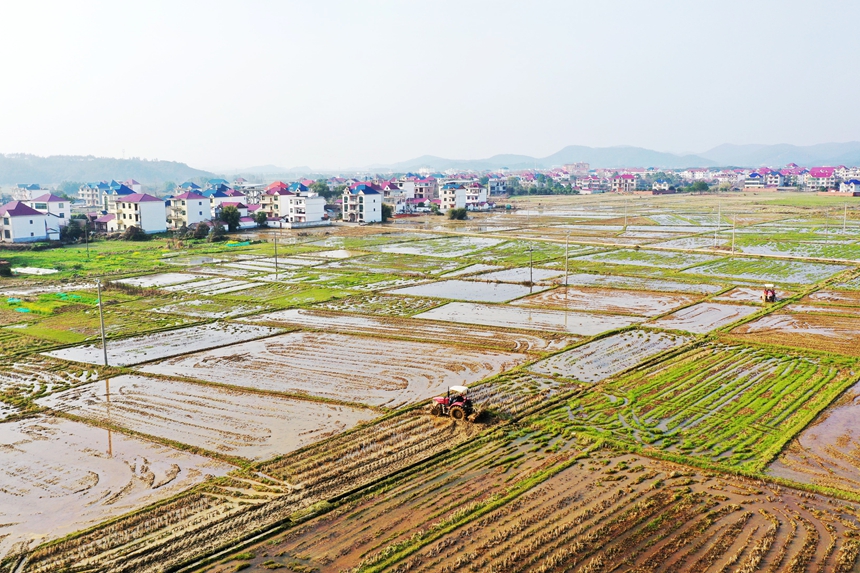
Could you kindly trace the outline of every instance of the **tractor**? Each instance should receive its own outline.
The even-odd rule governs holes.
[[[461,420],[466,419],[473,420],[475,411],[472,402],[468,396],[468,387],[464,386],[452,386],[448,388],[446,396],[434,397],[430,413],[435,416],[449,416],[456,420]]]
[[[764,289],[761,297],[763,302],[767,303],[771,303],[776,302],[777,299],[774,284],[764,284]]]

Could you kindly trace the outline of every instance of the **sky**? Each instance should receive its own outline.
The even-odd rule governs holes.
[[[607,146],[632,145],[669,152],[701,152],[723,143],[790,143],[800,145],[860,139],[860,54],[850,22],[860,22],[860,2],[776,0],[346,0],[67,1],[0,1],[0,153],[64,154],[175,160],[215,171],[269,164],[334,169],[400,161],[427,154],[457,159],[476,159],[507,152],[543,157],[569,145]]]

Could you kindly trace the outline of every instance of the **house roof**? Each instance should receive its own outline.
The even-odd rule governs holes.
[[[833,176],[836,168],[830,167],[813,167],[809,169],[809,176],[817,178],[828,178]]]
[[[51,194],[53,193],[48,193],[32,199],[31,198],[31,202],[63,202],[68,201],[61,197]]]
[[[287,184],[281,181],[275,181],[267,186],[266,189],[267,191],[273,189],[278,188],[285,189],[289,186]]]
[[[268,191],[264,194],[269,195],[277,195],[282,196],[293,195],[296,194],[290,191],[285,188],[279,187],[273,187],[266,190]]]
[[[162,200],[152,195],[144,193],[135,193],[135,194],[124,196],[122,200],[124,202],[136,203],[147,202],[161,202]]]
[[[31,216],[35,215],[42,216],[44,214],[32,208],[20,201],[13,201],[0,207],[0,216],[16,217],[23,216]]]
[[[100,223],[106,223],[115,219],[117,217],[113,214],[107,214],[97,218],[95,222]]]
[[[133,179],[129,179],[125,181],[124,184],[128,186],[136,185],[140,185],[140,183]]]
[[[199,194],[192,192],[186,192],[175,196],[171,199],[182,199],[186,200],[191,199],[193,200],[198,199],[205,199],[205,197]]]
[[[187,189],[200,189],[200,186],[192,182],[188,181],[183,183],[180,186],[180,188]]]
[[[239,209],[246,209],[247,207],[244,203],[240,202],[222,202],[221,205],[222,209],[224,207],[231,206],[235,207]]]

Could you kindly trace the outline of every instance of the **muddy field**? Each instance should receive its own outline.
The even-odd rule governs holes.
[[[479,302],[504,302],[544,290],[548,287],[536,286],[526,286],[521,284],[493,283],[462,280],[449,280],[440,282],[430,283],[389,291],[390,294],[405,295]]]
[[[390,407],[396,407],[429,398],[452,385],[469,384],[513,367],[527,359],[526,355],[492,350],[479,350],[464,346],[456,349],[446,345],[361,337],[329,333],[297,332],[192,354],[142,366],[140,370],[151,373],[183,376],[221,384],[287,393],[297,393],[350,403]]]
[[[207,475],[225,475],[233,466],[200,456],[110,431],[63,419],[42,416],[21,421],[0,423],[0,556],[23,545],[34,546],[43,541],[60,537],[169,497],[203,481]]]
[[[653,317],[669,312],[675,308],[695,302],[698,298],[690,295],[672,294],[664,294],[647,291],[596,289],[588,288],[561,287],[514,301],[514,305],[558,308],[569,310],[596,311],[645,317]]]
[[[730,334],[742,340],[759,341],[765,340],[769,343],[798,348],[828,351],[833,351],[852,356],[860,356],[860,348],[856,342],[860,337],[860,317],[837,316],[812,313],[778,313],[768,315],[734,329]]]
[[[653,327],[674,330],[680,330],[695,333],[703,334],[742,319],[757,311],[755,307],[747,306],[704,302],[683,309],[649,324]]]
[[[378,415],[372,410],[250,393],[178,381],[126,375],[108,379],[37,400],[40,405],[55,411],[66,413],[177,443],[185,444],[219,454],[257,460],[267,459],[284,454],[349,429]]]
[[[642,318],[602,314],[592,314],[585,312],[548,310],[498,305],[486,305],[458,302],[453,302],[417,315],[416,318],[490,326],[557,332],[566,332],[579,335],[590,336],[640,322]]]
[[[116,340],[108,340],[108,364],[122,366],[132,365],[201,350],[273,335],[281,330],[262,326],[228,323],[212,323],[199,326]],[[86,345],[57,350],[46,354],[60,359],[93,364],[103,364],[103,348],[99,345]]]

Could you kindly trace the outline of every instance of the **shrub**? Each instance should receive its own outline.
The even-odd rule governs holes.
[[[227,233],[225,227],[219,222],[214,226],[209,234],[208,238],[208,242],[219,242],[227,240]]]
[[[122,234],[121,239],[125,241],[140,241],[147,240],[148,236],[137,226],[129,226]]]
[[[454,220],[467,220],[468,212],[466,208],[454,208],[448,210],[447,214],[449,219]]]
[[[210,226],[204,223],[198,223],[194,230],[193,235],[194,239],[206,239],[210,232]]]

